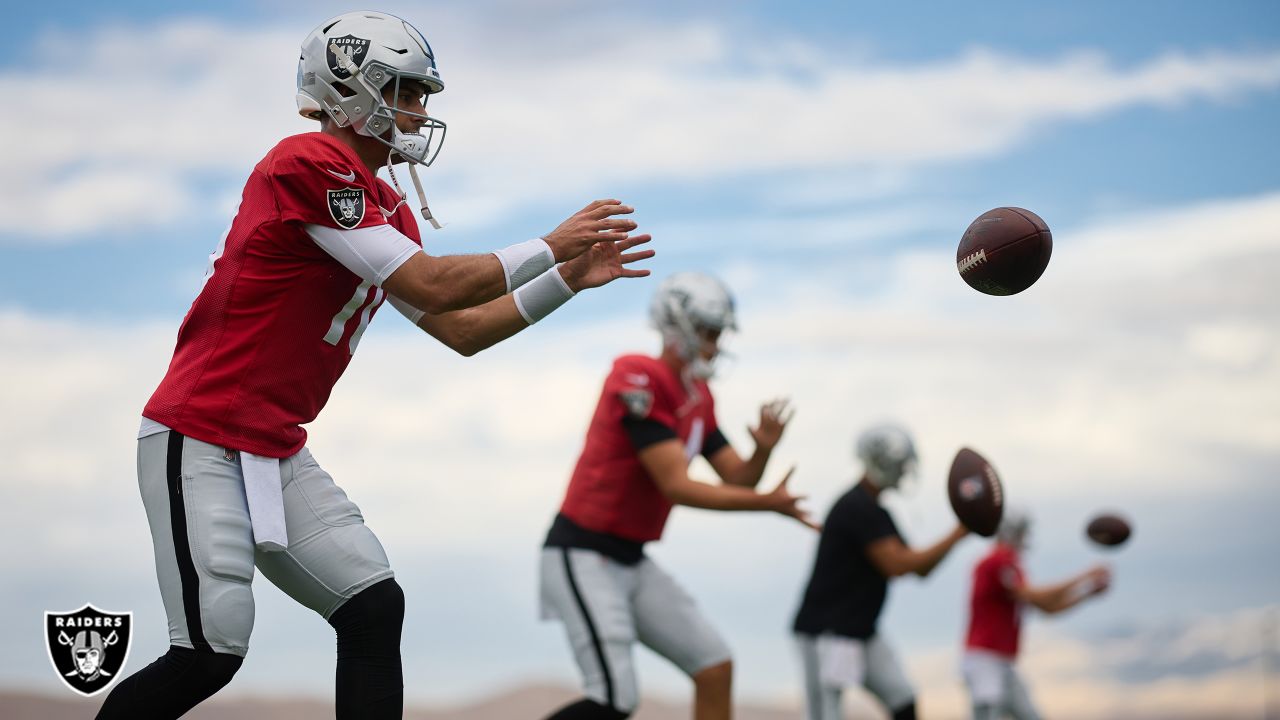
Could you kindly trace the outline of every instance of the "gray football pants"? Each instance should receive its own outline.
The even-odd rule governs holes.
[[[166,430],[138,440],[138,477],[153,541],[156,568],[172,645],[245,656],[256,612],[251,587],[255,566],[287,595],[328,619],[345,601],[369,585],[394,576],[384,550],[356,507],[306,450],[279,461],[288,540],[287,550],[263,553],[255,548],[238,453]]]
[[[542,550],[540,579],[541,613],[544,619],[558,619],[564,624],[573,653],[583,676],[586,697],[624,712],[632,712],[639,703],[638,681],[634,665],[633,648],[637,640],[691,675],[732,659],[728,646],[689,596],[674,579],[648,558],[633,566],[622,564],[590,549],[548,547]]]
[[[796,634],[796,639],[801,658],[805,684],[807,715],[808,720],[841,720],[843,716],[842,708],[843,692],[847,687],[861,686],[878,698],[892,714],[914,701],[915,692],[892,648],[877,634],[866,640],[862,640],[829,634],[818,636]]]
[[[1025,685],[1016,670],[1011,658],[1002,657],[994,653],[971,649],[966,652],[962,662],[962,673],[971,698],[974,720],[1004,720],[1009,717],[1015,720],[1040,720],[1040,716]]]

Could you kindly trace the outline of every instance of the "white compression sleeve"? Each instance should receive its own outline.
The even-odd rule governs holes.
[[[557,268],[554,267],[546,271],[515,291],[513,296],[517,310],[530,325],[545,317],[569,300],[575,294],[564,281]]]
[[[367,282],[379,286],[408,259],[422,250],[416,243],[390,225],[379,225],[370,227],[345,230],[314,224],[305,224],[304,228],[313,241],[344,266]]]
[[[394,296],[387,294],[387,301],[408,320],[416,326],[418,322],[425,314],[425,312],[414,307],[408,303]]]
[[[554,255],[549,245],[541,237],[516,244],[493,252],[502,265],[508,293],[512,292],[538,276],[555,265]]]

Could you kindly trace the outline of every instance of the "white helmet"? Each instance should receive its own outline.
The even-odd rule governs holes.
[[[682,360],[686,361],[691,372],[697,377],[708,378],[714,373],[714,363],[700,357],[704,342],[699,331],[737,330],[733,296],[725,285],[712,276],[696,272],[682,272],[670,276],[661,283],[655,292],[650,307],[651,324],[662,333],[664,345],[672,347]]]
[[[856,443],[856,456],[863,462],[867,478],[880,489],[897,488],[905,476],[913,472],[917,457],[913,442],[909,433],[899,425],[883,424],[866,429],[859,437]]]
[[[1021,549],[1027,546],[1030,533],[1031,521],[1030,513],[1024,508],[1016,506],[1005,506],[1002,518],[997,530],[996,537],[999,543]]]
[[[417,164],[430,165],[443,142],[446,126],[439,120],[390,106],[383,99],[383,89],[394,82],[393,96],[398,96],[401,81],[416,81],[426,85],[428,94],[442,92],[444,85],[436,68],[433,52],[422,34],[406,21],[386,13],[362,11],[343,14],[329,20],[310,33],[302,44],[297,77],[297,104],[300,115],[319,120],[323,110],[341,127],[350,126],[360,134],[378,139],[405,159]],[[425,120],[426,135],[401,132],[394,123],[397,112]],[[390,140],[384,137],[390,130]]]

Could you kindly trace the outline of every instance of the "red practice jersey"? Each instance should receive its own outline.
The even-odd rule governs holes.
[[[238,213],[213,255],[201,290],[179,329],[175,352],[165,377],[143,410],[143,416],[205,442],[269,457],[287,457],[303,448],[307,433],[301,426],[315,419],[347,366],[365,328],[385,298],[385,291],[362,280],[322,249],[305,233],[304,223],[349,229],[389,223],[421,246],[418,227],[406,205],[387,219],[379,208],[394,208],[399,196],[366,168],[352,148],[324,134],[311,133],[285,138],[259,162],[246,183]]]
[[[686,459],[690,460],[702,450],[704,441],[716,428],[713,399],[706,382],[698,380],[687,386],[674,369],[660,359],[641,355],[625,355],[616,360],[606,381],[588,431],[583,451],[576,466],[560,512],[582,528],[644,543],[659,539],[672,506],[641,464],[623,423],[625,417],[655,421],[671,429],[685,446]]]
[[[1022,604],[1016,600],[1012,590],[1024,584],[1024,575],[1018,553],[1011,547],[999,544],[975,567],[972,588],[970,621],[966,643],[966,648],[988,650],[1013,660],[1018,650]]]

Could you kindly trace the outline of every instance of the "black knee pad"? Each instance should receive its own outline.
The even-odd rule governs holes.
[[[353,596],[331,615],[328,622],[337,632],[338,658],[399,655],[400,639],[405,610],[405,601],[403,590],[392,577],[365,589]]]
[[[910,703],[894,711],[892,715],[892,720],[916,720],[916,705],[914,699]]]
[[[608,705],[601,704],[587,698],[583,699],[566,706],[547,718],[547,720],[625,720],[630,717],[630,713],[619,710]]]

